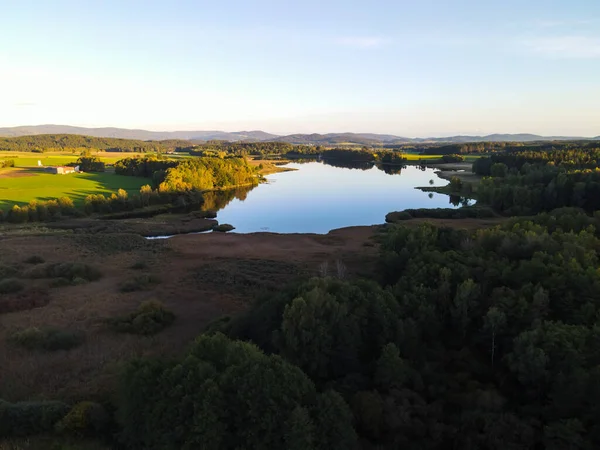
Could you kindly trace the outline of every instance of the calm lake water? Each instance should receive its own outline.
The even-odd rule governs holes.
[[[326,233],[333,229],[351,226],[381,224],[385,222],[385,215],[390,212],[411,208],[452,208],[458,206],[452,204],[449,196],[440,194],[423,192],[414,188],[418,186],[429,186],[432,179],[434,186],[444,186],[449,182],[438,177],[431,168],[423,170],[415,166],[390,169],[400,173],[388,173],[374,166],[364,169],[337,167],[318,162],[304,163],[291,163],[285,166],[299,170],[273,174],[266,177],[268,182],[252,188],[239,189],[214,194],[213,198],[207,198],[206,209],[218,209],[217,220],[221,223],[227,223],[236,227],[235,232],[244,233],[264,231],[282,233]]]

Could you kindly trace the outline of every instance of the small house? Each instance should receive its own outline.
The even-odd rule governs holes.
[[[68,174],[77,172],[75,167],[65,166],[54,166],[52,167],[47,167],[44,169],[48,172],[55,174]]]

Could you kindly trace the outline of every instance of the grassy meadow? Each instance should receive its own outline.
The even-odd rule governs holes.
[[[7,209],[16,204],[21,205],[27,204],[32,200],[47,200],[66,196],[72,199],[75,204],[82,204],[85,197],[90,194],[111,194],[121,188],[131,193],[139,191],[140,187],[149,183],[149,179],[138,177],[129,177],[116,175],[109,171],[102,173],[86,173],[59,175],[35,171],[39,160],[45,166],[64,165],[76,161],[80,155],[63,152],[61,153],[42,154],[18,152],[0,152],[0,161],[7,159],[13,159],[15,163],[15,168],[0,169],[0,209]],[[97,155],[108,164],[112,164],[118,160],[127,157],[136,156],[132,153],[109,153],[101,152]]]
[[[68,152],[38,153],[0,151],[0,161],[7,159],[12,159],[15,163],[15,167],[36,167],[39,160],[45,166],[65,165],[77,161],[79,154],[72,153]],[[107,164],[113,164],[117,161],[124,158],[139,156],[143,156],[145,154],[131,153],[99,152],[94,152],[93,155],[98,157]]]

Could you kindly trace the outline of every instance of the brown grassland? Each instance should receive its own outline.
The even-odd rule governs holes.
[[[214,233],[180,236],[167,240],[145,240],[140,235],[119,233],[105,234],[51,232],[25,235],[11,234],[0,238],[0,264],[16,264],[22,273],[30,268],[24,261],[33,256],[42,257],[47,263],[76,262],[90,265],[100,270],[102,279],[81,285],[52,287],[48,279],[24,280],[25,290],[17,293],[0,295],[0,360],[2,364],[2,382],[0,386],[0,398],[10,401],[40,399],[78,400],[84,398],[95,398],[112,387],[121,362],[136,356],[166,354],[181,350],[211,321],[244,308],[254,296],[262,291],[274,290],[297,277],[317,274],[323,262],[328,261],[333,269],[336,260],[343,261],[350,275],[368,272],[376,254],[376,248],[371,240],[374,229],[370,227],[357,227],[333,231],[326,235],[291,234],[285,235],[262,233],[245,235]],[[116,333],[106,327],[105,319],[126,314],[136,309],[140,303],[149,299],[158,299],[177,316],[174,325],[152,337]],[[7,340],[12,333],[32,327],[53,327],[82,333],[85,337],[84,344],[71,350],[50,352],[32,351],[16,347]],[[118,286],[141,272],[155,275],[161,281],[151,289],[125,293]],[[146,268],[137,271],[131,267],[141,260]]]

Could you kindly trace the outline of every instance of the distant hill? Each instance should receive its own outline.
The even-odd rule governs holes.
[[[437,142],[460,143],[483,142],[523,142],[546,141],[571,140],[583,140],[596,139],[594,138],[558,136],[544,136],[532,134],[490,134],[492,135],[480,136],[455,136],[449,137],[424,139],[423,141]]]
[[[271,140],[296,144],[331,145],[337,145],[345,143],[364,145],[399,144],[418,143],[450,143],[455,144],[485,142],[527,142],[561,140],[590,140],[590,138],[576,137],[552,136],[548,137],[531,134],[493,134],[485,136],[456,136],[436,138],[409,138],[383,134],[361,133],[332,133],[328,134],[294,134],[285,136],[281,136]]]
[[[192,141],[198,143],[210,140],[239,141],[246,141],[251,142],[264,141],[285,142],[295,144],[331,146],[345,144],[363,145],[367,146],[387,144],[434,143],[451,143],[455,144],[485,142],[524,142],[562,140],[600,140],[600,136],[593,138],[554,136],[543,136],[532,134],[494,134],[483,136],[467,136],[463,135],[446,137],[426,138],[410,138],[386,134],[363,133],[291,134],[284,137],[258,130],[250,131],[228,132],[215,130],[203,131],[176,131],[168,132],[108,127],[104,128],[90,128],[61,125],[38,125],[0,128],[0,136],[9,137],[15,137],[31,135],[61,134],[80,135],[102,138],[115,138],[148,141],[181,140]]]
[[[203,141],[212,140],[218,140],[239,141],[243,140],[262,141],[277,138],[277,135],[272,134],[261,131],[246,131],[234,132],[212,131],[184,131],[162,132],[133,129],[128,129],[108,127],[104,128],[92,128],[78,127],[63,125],[39,125],[35,126],[22,126],[16,127],[0,128],[0,136],[7,137],[16,137],[30,135],[55,134],[72,134],[106,138],[134,139],[147,141],[151,140],[155,141],[177,139]]]
[[[391,135],[364,133],[338,133],[320,134],[315,133],[311,134],[294,134],[285,136],[281,136],[270,140],[280,142],[286,142],[294,144],[337,145],[346,143],[362,145],[375,145],[384,143],[401,142],[412,142],[412,139]]]

